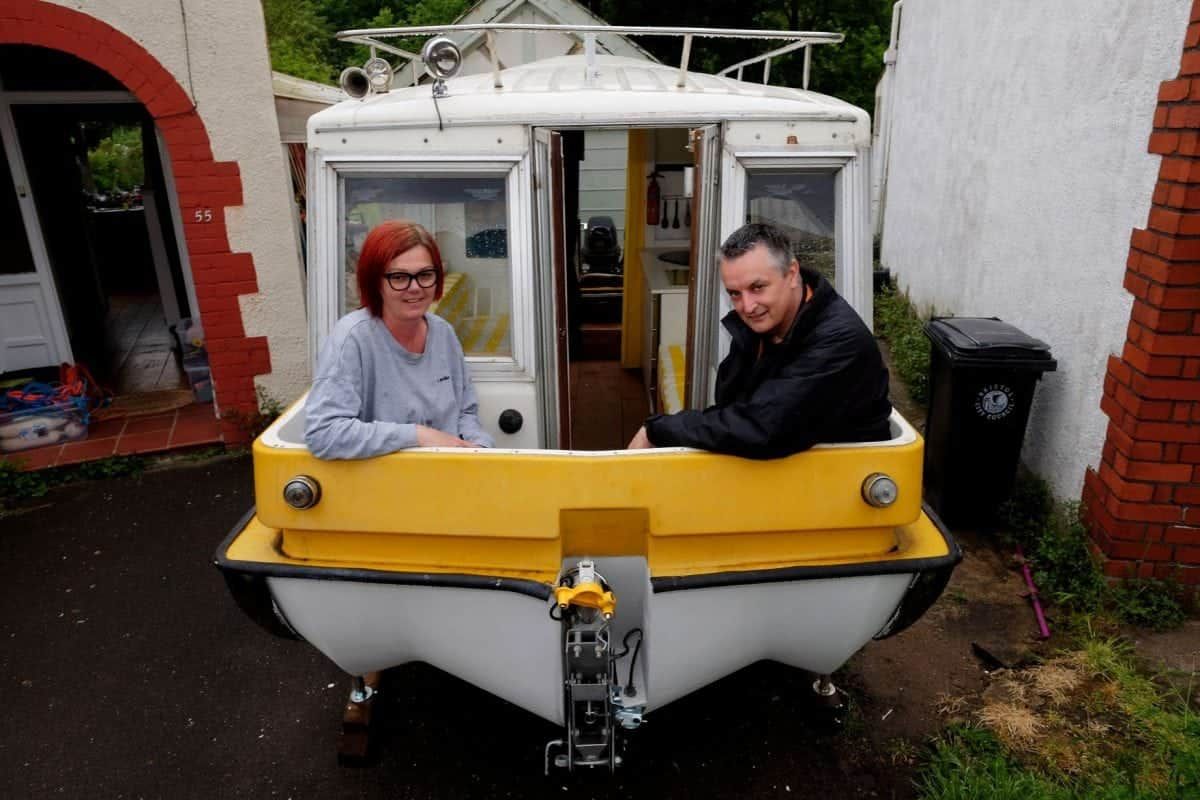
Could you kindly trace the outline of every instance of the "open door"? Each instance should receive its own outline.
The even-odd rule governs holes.
[[[690,146],[693,153],[695,166],[692,189],[695,224],[692,230],[691,251],[693,255],[693,266],[689,273],[687,355],[687,381],[684,404],[688,408],[703,408],[711,403],[716,371],[720,357],[718,341],[720,282],[716,257],[720,233],[720,197],[719,174],[721,148],[720,139],[720,126],[713,124],[694,129],[690,133]]]
[[[546,433],[545,447],[552,449],[571,449],[571,435],[568,294],[567,290],[569,265],[565,237],[562,137],[558,132],[537,128],[534,133],[534,158],[533,181],[535,217],[534,234],[536,261],[536,285],[538,289],[539,391],[542,413],[542,428]]]

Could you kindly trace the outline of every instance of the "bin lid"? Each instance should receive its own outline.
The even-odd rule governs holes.
[[[967,366],[994,366],[1052,371],[1056,370],[1056,361],[1051,357],[1049,345],[996,318],[965,317],[933,318],[923,329],[931,341],[953,364]]]

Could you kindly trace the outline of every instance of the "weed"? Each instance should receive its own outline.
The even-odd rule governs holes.
[[[122,477],[139,474],[144,470],[145,462],[141,456],[116,456],[80,464],[33,471],[23,471],[24,462],[0,461],[0,509],[6,509],[19,502],[43,496],[53,487],[79,481]]]
[[[930,343],[923,331],[924,321],[913,306],[907,296],[899,293],[893,287],[886,287],[874,297],[874,319],[877,335],[888,343],[891,351],[891,360],[897,372],[906,385],[912,398],[919,403],[926,404],[929,399],[929,379]]]
[[[1177,599],[1180,590],[1173,583],[1143,579],[1129,579],[1111,589],[1112,603],[1117,614],[1122,620],[1130,624],[1159,631],[1175,628],[1185,622],[1185,614]]]
[[[256,387],[257,407],[254,411],[244,411],[236,409],[230,409],[222,413],[222,418],[232,423],[245,433],[248,439],[252,441],[258,438],[282,413],[285,409],[282,403],[272,397],[261,387]]]

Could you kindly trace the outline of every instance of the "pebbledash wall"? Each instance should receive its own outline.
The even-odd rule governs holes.
[[[1022,458],[1063,497],[1082,497],[1106,573],[1115,577],[1171,575],[1185,583],[1200,584],[1200,238],[1200,25],[1200,0],[1083,0],[933,3],[907,1],[904,5],[891,87],[880,122],[891,139],[883,211],[882,258],[919,306],[957,315],[996,315],[1051,344],[1060,368],[1040,383]]]
[[[125,85],[147,109],[164,136],[177,188],[188,255],[220,410],[253,411],[257,406],[255,382],[277,400],[295,399],[308,381],[303,281],[292,229],[288,177],[279,142],[261,6],[257,0],[191,0],[177,4],[158,0],[47,2],[36,0],[5,0],[0,3],[0,44],[29,44],[67,52],[104,70]],[[227,439],[245,435],[231,421],[225,425]]]

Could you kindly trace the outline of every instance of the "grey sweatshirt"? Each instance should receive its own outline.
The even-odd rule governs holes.
[[[381,320],[363,308],[341,317],[323,346],[314,382],[306,403],[306,444],[316,457],[326,459],[348,459],[365,458],[417,446],[416,425],[424,425],[490,448],[494,442],[479,424],[476,396],[467,371],[461,346],[451,325],[436,315],[425,313],[428,331],[424,354],[413,354],[401,347]]]

